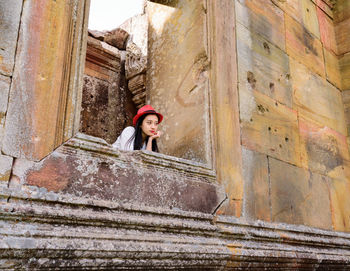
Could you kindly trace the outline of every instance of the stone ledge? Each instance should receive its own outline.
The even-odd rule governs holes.
[[[65,198],[50,201],[34,200],[29,197],[24,198],[16,191],[3,188],[1,194],[0,214],[2,218],[0,229],[0,263],[7,268],[29,268],[33,270],[43,269],[48,270],[82,270],[105,269],[122,270],[128,269],[137,270],[177,270],[181,269],[210,270],[252,270],[262,268],[296,270],[300,269],[315,270],[348,270],[350,266],[350,234],[321,230],[307,227],[259,222],[247,222],[236,218],[219,216],[215,217],[195,212],[167,211],[163,213],[158,209],[136,206],[125,208],[112,202],[92,201],[88,203],[77,198],[72,200]]]
[[[140,161],[149,164],[155,165],[169,169],[171,168],[186,172],[200,175],[205,176],[207,181],[211,182],[215,182],[216,178],[216,172],[207,165],[202,163],[181,158],[176,157],[154,152],[146,151],[121,151],[113,148],[103,139],[80,133],[78,133],[77,136],[65,143],[65,146],[75,147],[83,150],[90,151],[113,156],[117,157],[122,160],[126,160],[120,156],[140,158]]]
[[[100,200],[107,200],[130,204],[134,203],[152,207],[161,207],[165,209],[179,209],[185,211],[195,211],[212,214],[226,197],[224,190],[220,185],[215,182],[215,172],[205,165],[183,159],[145,151],[124,152],[114,149],[102,139],[82,134],[78,134],[75,138],[71,139],[40,162],[31,162],[24,159],[16,159],[14,163],[13,172],[10,182],[10,186],[22,189],[29,186],[38,187],[60,194],[64,194]]]

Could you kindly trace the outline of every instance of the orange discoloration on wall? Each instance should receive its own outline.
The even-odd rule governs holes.
[[[46,160],[44,164],[41,169],[34,171],[28,173],[26,182],[26,184],[45,188],[49,191],[53,191],[57,192],[63,190],[68,185],[69,179],[73,176],[70,176],[68,168],[66,164],[63,160],[59,159],[52,159],[50,160]]]
[[[324,47],[329,50],[336,54],[338,50],[337,51],[337,46],[335,32],[333,21],[322,9],[318,8],[317,9],[317,15],[319,23],[320,33],[321,40]]]
[[[73,2],[60,0],[61,1],[25,1],[24,5],[17,51],[16,63],[10,95],[10,100],[5,133],[4,151],[8,154],[18,157],[25,157],[31,160],[39,160],[63,142],[61,131],[66,114],[67,106],[71,104],[67,99],[68,85],[72,79],[69,77],[71,61],[76,62],[71,58],[74,24],[73,12],[78,2],[81,5],[84,1]],[[76,65],[75,69],[80,68]]]

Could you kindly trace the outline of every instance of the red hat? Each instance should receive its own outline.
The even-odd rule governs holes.
[[[133,125],[136,126],[137,121],[142,115],[147,114],[156,114],[158,116],[159,122],[160,124],[163,119],[163,116],[159,113],[155,111],[153,107],[150,105],[146,105],[142,107],[137,111],[137,115],[133,118]]]

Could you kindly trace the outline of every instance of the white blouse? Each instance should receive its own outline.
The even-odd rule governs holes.
[[[129,143],[129,140],[133,135],[135,131],[135,129],[133,126],[129,126],[125,128],[117,139],[112,145],[113,147],[118,149],[120,150],[129,151],[134,150],[134,139],[132,139]],[[146,143],[144,143],[141,149],[141,150],[145,150],[146,148]]]

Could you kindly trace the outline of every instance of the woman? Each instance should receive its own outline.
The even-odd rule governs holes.
[[[113,145],[113,147],[117,148],[121,150],[147,150],[152,151],[159,152],[157,145],[156,139],[160,137],[161,134],[158,130],[158,124],[163,120],[163,116],[159,113],[154,110],[152,106],[148,105],[145,105],[138,110],[137,115],[133,119],[133,123],[134,127],[130,126],[126,127]]]

